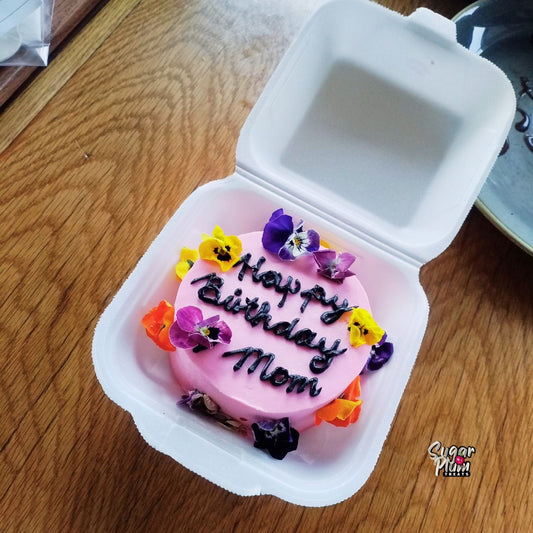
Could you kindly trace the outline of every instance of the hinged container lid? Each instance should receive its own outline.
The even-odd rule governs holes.
[[[503,73],[489,62],[469,52],[455,42],[455,26],[451,21],[423,8],[405,17],[366,0],[341,0],[332,2],[319,9],[283,58],[244,125],[237,148],[237,167],[266,187],[299,199],[421,264],[441,253],[453,239],[473,203],[503,144],[514,115],[515,101],[512,87]]]

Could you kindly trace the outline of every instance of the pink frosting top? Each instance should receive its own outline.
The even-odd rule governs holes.
[[[213,348],[197,353],[179,348],[170,353],[171,367],[181,386],[187,391],[197,389],[211,397],[224,413],[248,425],[259,420],[289,417],[291,425],[300,431],[314,425],[314,412],[340,395],[363,368],[369,356],[370,346],[354,348],[350,345],[347,327],[349,312],[328,326],[320,318],[323,313],[333,309],[312,297],[303,312],[301,308],[306,298],[301,293],[318,285],[324,289],[328,300],[337,294],[339,305],[346,299],[351,306],[359,306],[371,311],[366,293],[356,276],[348,277],[340,283],[318,275],[316,264],[312,256],[303,256],[294,261],[283,261],[263,248],[261,241],[262,232],[254,232],[240,236],[244,254],[251,253],[248,263],[253,267],[262,256],[266,259],[256,274],[273,271],[282,275],[281,285],[286,284],[288,276],[300,281],[301,289],[295,294],[287,294],[283,307],[277,307],[284,295],[271,286],[265,287],[262,282],[253,280],[251,268],[246,269],[243,280],[238,279],[243,265],[238,265],[223,274],[215,262],[200,260],[196,262],[181,283],[175,301],[175,310],[192,305],[201,309],[204,319],[215,315],[228,324],[232,332],[231,344],[216,344]],[[289,324],[298,319],[291,330],[290,337],[307,328],[316,334],[314,345],[324,336],[326,349],[332,348],[336,340],[340,340],[336,350],[345,352],[332,358],[330,366],[322,372],[316,374],[310,367],[311,360],[320,354],[319,349],[296,345],[297,336],[293,340],[263,329],[263,321],[254,327],[245,317],[245,310],[234,313],[214,304],[201,301],[198,294],[200,289],[206,285],[206,280],[193,281],[213,273],[223,279],[219,299],[220,303],[233,294],[233,303],[239,297],[244,306],[247,299],[258,298],[257,303],[269,302],[270,326],[282,322],[279,328],[285,331]],[[296,382],[291,392],[287,392],[296,375],[316,380],[315,391],[321,390],[317,395],[312,396],[312,380],[301,392],[297,392],[301,381]],[[240,369],[234,371],[234,366],[243,358],[248,348],[261,350],[265,353],[275,355],[269,366],[267,357],[257,362],[260,352],[254,351],[242,364]],[[261,374],[266,377],[278,367],[282,369],[270,380],[260,380]],[[236,354],[224,358],[222,354],[239,349]],[[248,372],[257,361],[256,370]],[[308,332],[303,337],[310,338]]]

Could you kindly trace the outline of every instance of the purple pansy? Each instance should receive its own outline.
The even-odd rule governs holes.
[[[387,335],[385,334],[379,343],[371,347],[370,355],[365,366],[361,372],[361,374],[370,373],[378,370],[389,361],[394,351],[393,343],[386,341]]]
[[[194,306],[188,306],[179,309],[176,313],[176,319],[169,329],[169,338],[172,344],[177,347],[187,349],[192,348],[195,352],[211,348],[214,344],[219,343],[228,344],[231,339],[232,333],[228,325],[219,319],[219,314],[204,320],[201,310]]]
[[[246,427],[238,421],[230,417],[222,412],[217,404],[206,394],[194,388],[185,395],[182,395],[181,399],[178,401],[178,405],[186,405],[192,410],[211,417],[215,419],[224,428],[244,434],[246,433]]]
[[[192,389],[187,395],[182,395],[181,399],[178,402],[179,405],[186,405],[192,410],[201,412],[208,415],[213,415],[219,412],[219,406],[206,394],[196,389]]]
[[[290,452],[296,450],[298,445],[299,435],[298,431],[290,426],[289,419],[286,417],[279,420],[266,420],[251,424],[254,440],[254,447],[268,451],[273,458],[281,460]]]
[[[341,253],[337,256],[336,251],[327,249],[313,252],[313,256],[318,267],[317,273],[323,276],[339,282],[342,282],[344,278],[356,275],[349,268],[355,260],[355,256],[347,252]]]
[[[311,253],[318,250],[320,246],[320,238],[318,233],[313,230],[304,230],[302,221],[294,228],[292,217],[283,213],[282,207],[274,212],[264,228],[262,242],[265,249],[277,255],[283,260],[293,260],[302,255]]]

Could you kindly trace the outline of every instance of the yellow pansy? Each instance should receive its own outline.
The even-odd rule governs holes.
[[[234,264],[240,260],[240,255],[242,251],[242,244],[240,240],[237,236],[228,236],[224,235],[223,230],[217,225],[213,231],[213,235],[202,234],[202,242],[199,247],[199,254],[201,259],[203,259],[217,262],[223,272],[229,270]]]
[[[194,249],[183,247],[180,252],[179,261],[176,265],[175,269],[177,277],[182,280],[198,258],[198,251]]]
[[[385,332],[375,321],[372,317],[369,311],[362,308],[354,308],[349,321],[348,329],[350,332],[350,344],[354,347],[358,347],[365,344],[372,345],[377,344],[382,339]]]

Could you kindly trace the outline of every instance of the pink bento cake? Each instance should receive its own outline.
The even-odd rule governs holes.
[[[173,305],[164,300],[142,319],[147,333],[162,349],[168,350],[172,371],[184,392],[178,403],[182,407],[210,416],[226,428],[235,430],[252,439],[255,447],[263,449],[278,460],[297,448],[301,432],[324,421],[342,428],[356,422],[361,411],[360,374],[378,369],[391,357],[393,348],[384,331],[373,319],[367,293],[351,268],[356,258],[350,253],[331,250],[314,229],[306,230],[302,221],[295,224],[291,216],[279,209],[273,213],[262,230],[238,235],[225,235],[221,227],[216,226],[212,235],[202,234],[198,250],[183,248],[175,271],[180,282]]]

